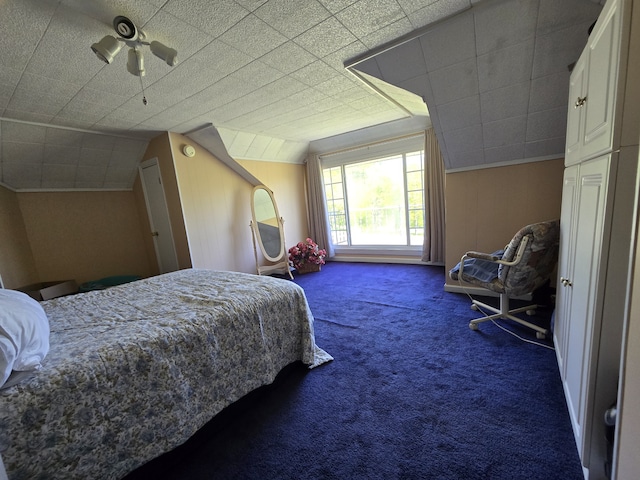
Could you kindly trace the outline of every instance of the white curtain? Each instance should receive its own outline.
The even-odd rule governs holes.
[[[318,155],[309,155],[306,164],[306,174],[309,223],[309,232],[311,237],[319,246],[327,251],[327,258],[332,258],[335,254],[333,245],[331,239],[331,235],[326,206],[324,187],[321,164]]]
[[[425,146],[424,150],[425,158],[424,180],[425,196],[425,231],[422,261],[437,264],[444,264],[445,260],[445,215],[444,186],[445,180],[443,159],[434,130],[432,127],[425,131]]]

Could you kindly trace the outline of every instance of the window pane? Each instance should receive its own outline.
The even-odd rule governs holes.
[[[406,219],[404,203],[404,178],[402,156],[388,158],[354,164],[345,166],[345,174],[349,207],[349,220],[351,239],[351,245],[406,245]]]

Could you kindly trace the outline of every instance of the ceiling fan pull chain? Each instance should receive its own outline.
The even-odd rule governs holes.
[[[142,103],[146,106],[148,103],[148,102],[145,95],[144,87],[143,83],[142,76],[139,76],[140,81],[143,95]]]

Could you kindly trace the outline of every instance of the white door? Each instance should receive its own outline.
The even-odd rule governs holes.
[[[611,154],[582,163],[579,168],[577,205],[572,247],[573,263],[571,271],[564,275],[567,281],[558,288],[572,290],[566,298],[570,303],[568,307],[569,318],[565,318],[564,330],[566,351],[564,357],[565,376],[563,382],[570,416],[579,451],[583,465],[589,466],[589,453],[590,431],[589,426],[585,424],[591,416],[589,410],[592,406],[591,397],[593,387],[591,365],[595,364],[593,356],[597,354],[600,323],[599,307],[596,302],[603,284],[600,271],[603,247],[604,225],[611,158]]]
[[[177,258],[165,196],[158,163],[156,158],[141,163],[140,171],[145,199],[151,227],[150,234],[152,234],[160,272],[164,273],[178,270],[178,265]]]

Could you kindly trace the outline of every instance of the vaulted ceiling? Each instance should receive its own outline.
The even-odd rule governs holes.
[[[569,64],[575,61],[586,42],[586,31],[600,11],[602,2],[589,0],[49,0],[0,0],[0,183],[17,190],[44,189],[130,188],[148,140],[164,131],[185,133],[210,123],[217,127],[232,158],[301,162],[309,149],[368,140],[370,136],[435,125],[448,169],[563,154]],[[178,50],[178,64],[171,67],[145,50],[145,77],[128,74],[125,48],[109,66],[97,58],[89,47],[106,35],[115,35],[112,23],[116,15],[127,15],[148,37]]]

